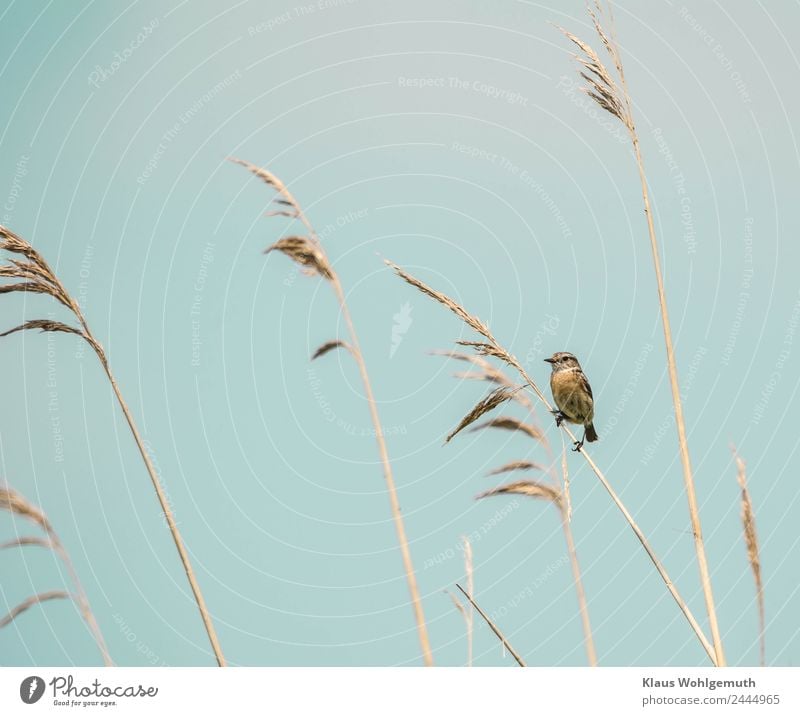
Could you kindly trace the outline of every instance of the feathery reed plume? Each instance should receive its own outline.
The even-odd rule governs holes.
[[[650,204],[649,193],[639,140],[632,114],[632,104],[625,77],[620,50],[613,32],[614,24],[610,2],[607,21],[612,30],[610,35],[602,26],[606,16],[598,0],[594,0],[594,10],[588,9],[595,31],[613,63],[617,76],[616,80],[590,45],[562,28],[562,32],[582,52],[576,58],[579,64],[589,72],[579,71],[580,76],[587,82],[586,92],[604,109],[619,119],[628,131],[638,169],[653,261],[667,357],[667,363],[678,435],[679,449],[701,583],[708,615],[717,666],[725,666],[725,657],[719,628],[705,548],[689,453],[674,351],[658,246]]]
[[[54,590],[33,595],[25,599],[10,610],[8,614],[0,618],[0,629],[8,625],[18,616],[32,607],[43,602],[56,599],[71,599],[71,595],[67,592],[62,590]]]
[[[265,255],[274,250],[280,251],[296,262],[307,268],[311,276],[315,273],[329,280],[332,278],[331,270],[324,255],[314,245],[311,240],[306,237],[290,236],[281,239],[264,251]]]
[[[499,629],[484,611],[480,607],[473,598],[460,584],[456,584],[457,587],[467,599],[471,605],[480,615],[502,643],[504,647],[512,656],[517,662],[520,667],[525,667],[526,664],[521,657],[511,645]]]
[[[454,373],[454,377],[488,382],[514,389],[522,387],[521,385],[513,383],[502,371],[496,368],[486,359],[478,356],[455,351],[443,351],[439,350],[429,352],[433,355],[439,355],[471,363],[480,370],[468,373]],[[533,409],[533,403],[524,391],[515,390],[512,400],[529,409]]]
[[[455,342],[459,345],[467,347],[472,347],[475,351],[477,355],[484,357],[491,357],[496,358],[504,362],[508,362],[505,353],[501,350],[497,349],[494,345],[482,342],[459,340]]]
[[[455,301],[446,295],[433,289],[421,281],[404,271],[399,266],[388,260],[384,262],[393,269],[402,278],[408,283],[416,288],[421,292],[443,305],[450,310],[464,322],[489,341],[492,346],[498,346],[490,332],[488,326],[481,321],[478,317],[470,314],[461,306]]]
[[[49,549],[52,545],[49,540],[43,538],[22,536],[2,543],[0,543],[0,550],[26,546],[37,546]]]
[[[534,462],[523,460],[517,460],[505,464],[488,472],[486,475],[493,476],[515,471],[538,470],[543,470],[542,466]]]
[[[538,499],[542,499],[553,503],[557,505],[561,503],[561,496],[559,492],[550,485],[543,482],[525,480],[504,485],[489,490],[477,495],[476,499],[481,499],[492,496],[510,494],[518,494]]]
[[[717,664],[715,651],[703,632],[688,606],[680,595],[661,562],[656,555],[643,533],[602,472],[593,461],[586,449],[582,448],[580,453],[623,515],[658,572],[670,593],[683,613],[713,663]],[[436,291],[387,260],[385,263],[389,266],[405,281],[448,308],[473,328],[478,324],[481,328],[481,334],[496,348],[504,352],[504,362],[516,370],[525,383],[542,402],[548,411],[552,411],[552,407],[536,383],[532,380],[518,360],[501,346],[492,335],[487,326],[471,315],[462,307],[448,297]],[[561,423],[561,429],[565,431],[572,441],[577,439],[565,421]],[[463,316],[467,316],[471,320],[466,320]]]
[[[67,598],[72,598],[88,627],[100,651],[106,666],[114,666],[103,636],[89,603],[88,598],[68,553],[51,523],[42,510],[34,505],[18,492],[7,486],[0,486],[0,509],[33,522],[47,535],[47,539],[35,537],[20,537],[0,545],[0,549],[33,545],[50,549],[61,559],[67,570],[75,588],[75,596],[67,594]],[[10,613],[9,617],[0,626],[7,624],[17,615],[34,604],[43,601],[40,594],[32,597]],[[61,594],[64,592],[52,592],[48,594]],[[62,598],[52,596],[46,598]]]
[[[349,346],[346,342],[339,340],[331,340],[319,346],[311,357],[312,361],[328,353],[329,352],[338,348],[343,348],[349,351],[351,350]]]
[[[765,667],[765,621],[764,592],[761,569],[760,553],[755,520],[751,497],[747,486],[746,465],[744,461],[738,454],[735,448],[732,448],[737,468],[737,481],[741,490],[741,517],[748,560],[753,573],[756,589],[759,620],[760,665]]]
[[[483,415],[491,411],[503,403],[511,399],[515,390],[505,387],[500,387],[495,389],[475,405],[471,411],[463,418],[458,425],[446,438],[445,442],[450,442],[452,438],[464,429],[473,423]]]
[[[279,250],[314,273],[319,275],[330,283],[335,294],[350,337],[348,345],[338,341],[330,341],[319,348],[312,358],[317,357],[336,347],[346,346],[353,357],[359,369],[372,422],[391,506],[391,510],[399,544],[414,613],[418,635],[425,665],[432,666],[433,660],[420,596],[404,526],[392,469],[366,365],[340,280],[329,261],[317,233],[297,201],[280,179],[267,170],[240,159],[230,158],[232,162],[241,165],[275,190],[278,195],[277,203],[283,207],[278,213],[300,221],[307,228],[308,236],[294,236],[281,239],[265,251]]]
[[[535,440],[541,441],[543,437],[543,432],[536,427],[512,417],[501,416],[482,423],[470,429],[470,433],[488,428],[496,428],[505,430],[522,432]]]
[[[18,283],[0,286],[0,293],[19,291],[48,294],[72,312],[79,325],[75,327],[57,321],[41,320],[31,320],[5,332],[4,336],[20,331],[35,329],[47,332],[64,332],[78,335],[90,345],[99,359],[118,401],[151,480],[180,557],[218,664],[224,666],[225,660],[181,536],[159,478],[146,449],[132,415],[121,393],[104,350],[92,334],[78,303],[74,300],[44,259],[29,243],[5,227],[0,225],[0,250],[25,257],[21,259],[9,259],[7,264],[0,266],[0,278],[20,279]]]

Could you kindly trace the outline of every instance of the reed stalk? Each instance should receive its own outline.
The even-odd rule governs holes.
[[[569,488],[569,477],[566,456],[566,446],[562,447],[562,463],[563,485],[561,492],[561,498],[558,503],[561,515],[561,522],[565,537],[578,600],[587,656],[590,666],[597,666],[597,657],[593,637],[587,602],[585,593],[573,535],[571,528],[571,502]]]
[[[317,233],[298,202],[279,178],[270,172],[243,160],[231,159],[231,161],[244,167],[275,190],[279,198],[278,203],[281,208],[268,214],[299,220],[307,230],[307,236],[292,236],[283,238],[268,248],[265,253],[277,250],[303,266],[308,273],[319,275],[331,284],[349,335],[349,344],[336,340],[325,343],[316,351],[313,357],[318,357],[336,348],[344,348],[349,351],[357,365],[364,388],[365,396],[374,430],[392,515],[410,595],[423,661],[426,666],[433,666],[433,660],[420,595],[414,570],[389,456],[370,380],[358,337],[339,277],[332,266]]]
[[[638,172],[656,280],[657,291],[666,351],[668,372],[677,429],[679,450],[699,572],[713,643],[716,666],[724,666],[726,662],[717,617],[709,567],[707,559],[688,445],[666,297],[660,261],[660,256],[650,204],[649,193],[640,144],[633,116],[631,99],[626,80],[619,46],[615,36],[610,1],[608,5],[608,21],[612,32],[606,33],[602,21],[605,17],[599,0],[594,1],[595,10],[588,11],[596,32],[616,68],[616,79],[590,45],[562,28],[564,35],[577,46],[581,53],[576,58],[582,68],[590,73],[580,71],[580,75],[587,84],[585,91],[599,106],[619,119],[627,130],[631,141]]]
[[[20,259],[10,259],[7,264],[0,266],[0,278],[17,278],[19,282],[0,286],[0,293],[24,292],[48,294],[70,311],[78,321],[78,327],[47,319],[30,320],[16,327],[1,333],[0,337],[26,330],[38,329],[44,332],[59,332],[77,335],[87,342],[95,352],[106,374],[132,434],[156,493],[185,572],[218,665],[225,666],[226,662],[189,557],[159,477],[146,450],[133,417],[113,375],[103,347],[93,336],[78,303],[72,297],[41,255],[26,241],[3,226],[0,226],[0,249],[24,257]]]

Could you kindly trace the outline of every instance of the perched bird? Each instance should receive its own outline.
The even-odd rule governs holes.
[[[599,439],[593,425],[594,403],[591,387],[576,357],[568,352],[557,352],[551,357],[544,360],[552,365],[550,381],[551,391],[558,410],[551,411],[556,417],[556,423],[558,427],[565,419],[572,423],[584,425],[584,435],[580,440],[576,441],[574,451],[581,450],[585,440],[593,442]]]

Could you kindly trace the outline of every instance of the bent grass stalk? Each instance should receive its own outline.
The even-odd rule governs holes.
[[[485,621],[511,655],[516,660],[520,667],[526,667],[526,664],[522,658],[511,645],[500,630],[480,607],[473,598],[460,584],[456,584],[457,587],[472,606]]]
[[[187,552],[159,478],[141,438],[136,424],[113,375],[105,351],[92,334],[78,303],[73,299],[44,259],[29,243],[5,227],[0,225],[0,249],[24,257],[20,259],[9,259],[7,264],[0,266],[0,278],[16,278],[19,282],[0,286],[0,293],[23,292],[48,294],[70,311],[78,321],[79,327],[45,319],[30,320],[0,334],[0,338],[20,331],[37,329],[46,332],[59,332],[75,334],[85,340],[95,352],[107,376],[141,456],[152,483],[180,558],[218,665],[225,666],[225,659]]]
[[[274,201],[281,209],[269,212],[266,216],[281,216],[301,221],[309,235],[284,237],[266,249],[265,253],[277,250],[304,267],[307,273],[320,276],[330,282],[340,308],[350,339],[349,344],[336,340],[328,341],[317,349],[312,358],[316,358],[338,348],[344,348],[348,350],[356,362],[363,385],[371,419],[374,428],[378,450],[389,497],[393,519],[400,549],[425,666],[433,666],[433,660],[422,605],[400,507],[392,469],[375,400],[361,347],[339,277],[331,265],[317,234],[298,202],[279,178],[267,170],[240,159],[230,158],[232,162],[241,165],[273,189],[279,197]]]
[[[594,0],[595,11],[588,10],[595,30],[616,68],[617,80],[589,44],[560,27],[566,37],[578,47],[582,54],[576,56],[578,63],[590,73],[579,71],[580,76],[588,85],[583,89],[602,108],[619,119],[627,130],[630,137],[638,170],[654,268],[667,357],[667,364],[677,429],[679,449],[700,577],[713,641],[716,666],[725,666],[725,658],[720,634],[704,542],[689,453],[673,344],[656,234],[650,204],[648,187],[639,140],[632,114],[632,103],[626,80],[620,51],[613,29],[613,17],[609,3],[609,21],[612,31],[610,35],[605,32],[601,20],[604,16],[599,0]]]
[[[468,313],[465,309],[448,296],[433,289],[409,274],[387,259],[385,263],[389,266],[405,281],[447,308],[486,339],[498,352],[504,362],[516,370],[525,383],[542,402],[548,411],[552,411],[552,406],[537,385],[530,377],[514,355],[501,346],[491,333],[488,327],[477,317]],[[643,533],[602,472],[584,447],[579,451],[623,515],[664,582],[668,590],[686,618],[712,662],[717,665],[717,655],[685,601],[681,596]],[[561,427],[574,443],[578,440],[566,423],[562,422]]]

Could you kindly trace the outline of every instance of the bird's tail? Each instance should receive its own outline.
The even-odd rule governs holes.
[[[584,427],[586,431],[585,435],[588,442],[593,442],[599,439],[594,427],[592,423],[591,423]]]

